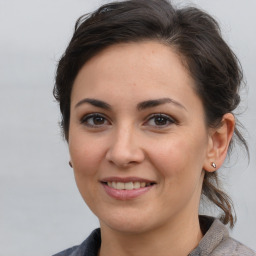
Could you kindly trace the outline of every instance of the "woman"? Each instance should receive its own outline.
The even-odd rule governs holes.
[[[95,12],[78,20],[73,37],[58,65],[54,95],[59,102],[62,115],[62,126],[70,151],[70,165],[74,170],[77,186],[84,200],[100,221],[100,229],[95,230],[80,246],[76,246],[55,255],[84,255],[88,256],[127,255],[256,255],[252,250],[229,237],[225,224],[233,226],[235,222],[229,197],[218,188],[217,170],[221,167],[232,144],[235,135],[247,149],[246,143],[236,126],[236,120],[232,113],[239,103],[239,90],[242,74],[235,56],[221,37],[218,25],[214,19],[207,14],[195,8],[175,9],[166,0],[130,0],[104,5]],[[201,194],[223,211],[221,219],[198,215]]]

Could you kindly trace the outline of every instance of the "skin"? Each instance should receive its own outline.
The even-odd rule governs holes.
[[[85,202],[99,219],[102,233],[102,243],[99,255],[141,255],[186,255],[196,247],[202,237],[198,219],[198,211],[203,179],[205,171],[216,171],[210,164],[214,161],[219,168],[225,158],[234,127],[234,120],[233,115],[227,114],[223,117],[222,124],[218,129],[209,129],[205,123],[202,101],[195,92],[195,83],[183,65],[178,55],[169,47],[157,42],[148,41],[146,42],[122,44],[110,46],[88,61],[82,68],[75,79],[71,96],[71,109],[69,135],[69,145],[70,155],[78,188]],[[128,200],[117,200],[106,193],[101,182],[105,178],[114,176],[123,178],[136,177],[152,180],[155,184],[150,190],[136,198]],[[147,105],[140,103],[151,100],[167,99],[171,100],[159,102],[157,106]],[[95,102],[87,99],[95,99],[102,102],[95,107]]]

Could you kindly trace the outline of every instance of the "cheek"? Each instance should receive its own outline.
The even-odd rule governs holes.
[[[97,194],[97,186],[94,185],[98,183],[98,171],[100,167],[102,160],[103,149],[100,146],[101,144],[93,142],[89,138],[84,136],[84,134],[78,136],[74,135],[74,136],[70,135],[69,146],[70,155],[72,163],[75,179],[78,189],[81,195],[88,206],[93,210],[94,203],[97,202],[97,198],[93,196]]]
[[[69,145],[69,149],[71,160],[73,165],[74,171],[76,175],[87,176],[93,175],[97,173],[98,167],[101,164],[104,154],[105,151],[103,147],[104,143],[98,143],[98,142],[94,140],[92,141],[89,136],[84,136],[78,135],[80,136],[70,136]]]
[[[199,140],[190,136],[173,136],[172,139],[166,139],[163,141],[159,140],[154,146],[150,153],[152,161],[160,173],[166,178],[171,177],[173,182],[179,182],[179,177],[186,176],[183,178],[188,179],[185,177],[190,177],[196,173],[201,173],[206,148],[203,140]]]

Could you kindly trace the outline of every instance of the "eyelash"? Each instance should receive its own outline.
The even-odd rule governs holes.
[[[153,114],[147,118],[145,123],[149,123],[150,120],[154,120],[155,119],[154,123],[155,121],[156,123],[156,118],[159,118],[164,119],[165,122],[169,122],[167,124],[161,125],[148,125],[151,126],[157,127],[157,129],[165,128],[172,124],[177,124],[177,121],[172,118],[168,115],[160,113],[156,114]]]
[[[172,124],[178,124],[178,122],[174,119],[172,118],[168,115],[160,113],[156,113],[158,114],[153,114],[146,118],[146,120],[143,124],[143,125],[147,125],[151,127],[154,127],[158,129],[162,129],[167,127]],[[109,123],[106,125],[110,125],[111,123],[103,114],[97,113],[93,113],[86,115],[81,119],[80,123],[90,128],[101,128],[107,124],[105,122]],[[96,119],[97,118],[101,118],[101,119],[103,122],[103,124],[90,124],[89,121],[91,118],[94,123]],[[163,120],[160,120],[165,122],[165,124],[163,125],[156,124],[156,118],[159,118]],[[150,121],[155,119],[155,125],[151,124],[149,124]]]
[[[103,122],[108,121],[106,122],[110,123],[107,118],[103,115],[98,113],[91,113],[93,114],[89,114],[85,116],[81,119],[80,123],[83,124],[88,127],[95,128],[100,128],[106,124],[99,124],[101,125],[95,124],[90,124],[89,121],[91,118],[93,121],[94,122],[96,118],[100,118],[103,119]]]

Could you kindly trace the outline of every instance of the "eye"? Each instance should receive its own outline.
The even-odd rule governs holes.
[[[81,124],[85,124],[83,125],[94,128],[100,128],[107,125],[110,125],[110,123],[102,114],[94,113],[93,114],[89,114],[85,116],[81,119]]]
[[[149,117],[146,122],[146,125],[153,127],[162,128],[164,128],[176,122],[174,119],[167,115],[163,114],[154,114]]]

